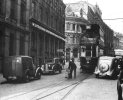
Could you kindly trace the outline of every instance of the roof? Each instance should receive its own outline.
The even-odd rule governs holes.
[[[98,59],[106,59],[104,60],[108,59],[111,60],[109,59],[114,59],[116,57],[108,56],[102,56]]]

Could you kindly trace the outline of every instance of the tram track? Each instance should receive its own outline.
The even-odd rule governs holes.
[[[74,82],[66,86],[64,86],[64,87],[54,91],[50,93],[43,96],[41,96],[37,98],[34,97],[30,100],[39,100],[52,96],[50,95],[54,95],[56,93],[66,89],[72,87],[60,100],[64,100],[77,86],[81,83],[83,82],[81,81],[85,81],[84,80],[89,78],[90,76],[89,74],[89,76],[84,78],[84,79],[77,81]],[[40,95],[42,94],[38,94],[36,97],[39,95]]]
[[[63,99],[70,94],[78,84],[82,83],[80,82],[88,78],[90,75],[89,76],[84,78],[84,79],[77,81],[72,80],[74,81],[67,81],[64,79],[60,80],[60,82],[57,82],[43,87],[31,90],[32,91],[29,91],[16,95],[10,97],[3,100],[17,100],[17,98],[25,96],[29,94],[33,94],[33,92],[40,91],[42,92],[40,92],[34,96],[30,99],[27,100],[40,100],[47,97],[52,95],[58,92],[66,89],[70,87],[71,87],[73,88],[69,90],[71,91],[69,91],[65,94],[61,100],[65,100]],[[42,93],[44,93],[48,91],[52,91],[55,87],[59,87],[63,85],[64,83],[65,85],[65,81],[68,85],[65,86],[61,88],[49,93],[39,97],[40,98],[36,98],[40,95],[42,95]],[[71,82],[73,83],[70,83]]]
[[[53,88],[51,87],[56,86],[66,81],[64,80],[63,82],[63,78],[62,80],[59,81],[61,82],[57,82],[43,87],[34,89],[30,91],[26,91],[26,92],[15,95],[4,99],[5,100],[9,100],[13,98],[19,97],[30,93],[36,91],[41,90],[47,88]]]

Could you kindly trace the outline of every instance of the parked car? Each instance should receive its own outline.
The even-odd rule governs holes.
[[[3,77],[7,79],[8,81],[11,80],[17,79],[21,80],[19,79],[26,81],[26,82],[30,80],[30,78],[33,78],[40,79],[41,77],[42,72],[40,67],[39,66],[35,66],[33,63],[32,57],[28,56],[8,56],[10,57],[5,57],[3,71]]]
[[[42,72],[45,73],[54,73],[54,74],[58,71],[60,74],[62,71],[62,64],[60,64],[59,58],[55,58],[51,59],[48,59],[45,64],[42,65]]]
[[[118,68],[119,62],[117,58],[116,57],[106,56],[103,56],[99,57],[98,63],[96,69],[95,67],[95,72],[94,72],[96,77],[103,77],[108,76],[112,78],[116,78],[119,73]]]

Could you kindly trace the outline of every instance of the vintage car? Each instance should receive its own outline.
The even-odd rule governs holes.
[[[48,59],[45,64],[42,65],[42,73],[53,73],[54,74],[58,71],[60,74],[62,71],[62,66],[59,61],[59,58],[54,58],[52,59]]]
[[[106,56],[102,56],[100,57],[99,58],[98,63],[96,69],[95,67],[95,72],[94,73],[96,77],[102,77],[107,76],[113,78],[117,78],[117,76],[119,73],[118,68],[119,62],[117,58],[116,57]]]
[[[26,82],[27,82],[32,78],[40,79],[41,77],[42,71],[40,67],[38,66],[36,67],[33,63],[32,57],[28,56],[8,56],[10,57],[5,57],[3,71],[3,77],[7,79],[8,81],[18,79],[16,80],[20,80],[20,79],[25,81]]]

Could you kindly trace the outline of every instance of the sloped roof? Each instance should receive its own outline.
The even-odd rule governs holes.
[[[92,5],[85,1],[78,1],[80,2],[66,4],[66,14],[69,14],[73,12],[76,13],[76,12],[80,12],[80,9],[85,7],[85,4],[87,8],[89,6],[93,11],[94,13],[96,11],[95,6]],[[87,14],[86,12],[88,11],[84,12]],[[86,10],[87,10],[87,9],[86,8]]]

